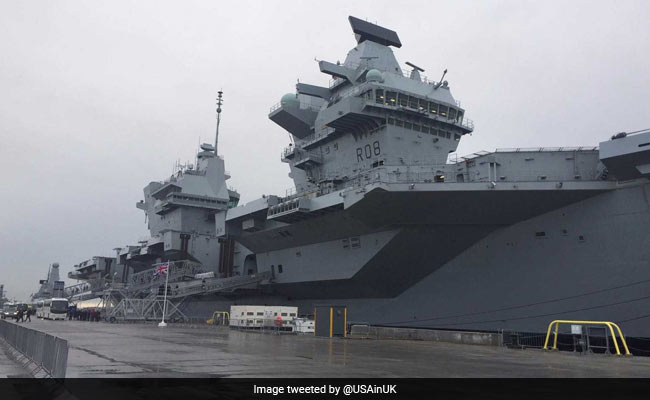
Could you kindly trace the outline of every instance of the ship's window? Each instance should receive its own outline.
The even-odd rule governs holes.
[[[408,104],[408,96],[402,93],[399,93],[398,96],[398,102],[400,106],[402,106],[406,107]]]
[[[409,99],[409,108],[416,109],[418,109],[418,98],[410,96]]]
[[[383,104],[384,102],[384,93],[383,89],[377,89],[376,92],[376,103]]]
[[[387,121],[388,124],[393,125],[395,124],[395,119],[393,118],[388,118]]]
[[[459,110],[458,111],[456,119],[458,123],[462,123],[463,117],[463,111]]]
[[[451,134],[450,132],[446,132],[445,134],[447,139],[450,139],[451,138]]]
[[[397,99],[397,94],[396,92],[388,91],[387,90],[386,95],[387,104],[394,105],[396,105]]]
[[[459,141],[461,136],[457,134],[454,135],[454,140],[457,141]]]
[[[422,125],[421,130],[423,133],[428,133],[426,134],[430,133],[430,130],[428,126],[423,126]]]
[[[350,238],[350,247],[353,248],[359,248],[361,247],[360,242],[360,237],[354,237]]]
[[[342,245],[344,249],[348,249],[350,244],[350,243],[349,239],[342,239]]]
[[[421,126],[417,124],[413,124],[413,130],[419,132],[421,131]]]
[[[334,143],[333,146],[334,150],[338,150],[339,146],[338,147],[338,143]]]
[[[429,112],[433,114],[437,114],[438,112],[438,104],[434,103],[435,102],[430,102],[429,105]]]
[[[412,123],[410,122],[406,122],[405,120],[404,125],[404,127],[407,129],[412,129]]]
[[[578,242],[583,242],[585,241],[585,237],[583,235],[579,235],[578,240],[580,241]]]
[[[439,182],[444,182],[445,178],[445,176],[443,175],[435,175],[434,180],[436,182],[441,183]]]
[[[449,111],[449,119],[453,120],[456,119],[456,113],[457,113],[456,109],[452,108],[450,108]]]
[[[397,119],[396,121],[395,119],[395,125],[399,127],[403,127],[404,126],[404,122],[401,120]]]
[[[443,137],[441,138],[445,138],[445,131],[441,130],[438,130],[438,136]]]
[[[419,99],[419,105],[418,109],[421,111],[427,111],[428,109],[428,101],[421,99]]]
[[[448,111],[448,107],[444,105],[440,105],[439,110],[439,114],[442,116],[447,116]]]
[[[282,273],[283,271],[283,266],[284,265],[280,264],[278,266],[278,273]]]
[[[544,238],[546,237],[546,233],[543,231],[537,231],[539,232],[535,232],[535,237],[538,238]]]

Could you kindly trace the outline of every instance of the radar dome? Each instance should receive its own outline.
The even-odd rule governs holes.
[[[296,107],[300,104],[295,94],[289,93],[286,94],[281,97],[281,105],[287,107]]]
[[[383,77],[381,72],[376,69],[372,69],[367,72],[366,77],[366,81],[375,82],[379,82],[383,81]]]

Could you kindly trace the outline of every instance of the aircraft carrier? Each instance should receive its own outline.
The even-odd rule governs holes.
[[[315,304],[347,305],[348,320],[375,325],[484,331],[515,330],[541,333],[552,319],[608,320],[618,322],[627,336],[650,338],[650,130],[593,137],[600,146],[526,149],[516,148],[477,153],[461,158],[451,157],[464,135],[474,132],[474,125],[444,79],[429,80],[414,59],[404,71],[392,51],[403,46],[396,32],[350,16],[356,43],[343,62],[318,61],[318,69],[332,79],[327,87],[301,83],[269,110],[269,119],[289,132],[293,141],[280,154],[281,161],[288,164],[296,191],[266,196],[239,206],[239,194],[228,186],[224,160],[217,152],[223,97],[219,92],[215,143],[202,145],[194,164],[179,165],[171,178],[145,186],[143,200],[136,205],[146,213],[151,237],[133,245],[116,248],[115,257],[95,257],[78,265],[68,277],[87,281],[65,291],[72,298],[103,296],[109,301],[118,301],[120,296],[145,297],[158,295],[163,281],[153,273],[157,264],[170,263],[169,295],[186,316],[208,316],[233,304],[277,304],[298,306],[301,313],[310,314]]]

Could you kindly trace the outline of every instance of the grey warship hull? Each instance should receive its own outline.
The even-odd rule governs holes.
[[[650,221],[650,183],[622,185],[603,182],[598,187],[562,193],[531,191],[488,191],[482,195],[463,193],[466,204],[453,200],[460,193],[420,192],[392,192],[379,188],[369,192],[367,203],[361,202],[350,208],[278,229],[287,231],[286,240],[269,240],[270,231],[240,240],[256,250],[258,265],[274,264],[274,282],[249,291],[244,290],[226,296],[207,296],[186,301],[186,313],[194,315],[205,315],[234,303],[298,305],[303,313],[310,314],[314,304],[330,303],[348,305],[348,316],[351,321],[380,325],[431,328],[498,331],[503,329],[542,332],[552,319],[607,320],[619,322],[628,336],[650,337],[650,238],[647,232]],[[359,248],[346,248],[346,238],[358,236]],[[438,204],[454,204],[447,208],[434,210]],[[282,273],[276,270],[282,263]]]

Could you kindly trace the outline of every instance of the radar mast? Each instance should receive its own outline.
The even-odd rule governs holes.
[[[216,108],[217,116],[217,120],[216,129],[215,140],[214,151],[215,155],[218,155],[217,151],[218,143],[219,130],[220,120],[220,115],[222,110],[221,107],[223,102],[222,97],[223,93],[222,90],[218,91],[217,104],[217,110]]]

